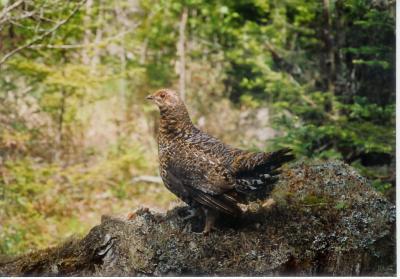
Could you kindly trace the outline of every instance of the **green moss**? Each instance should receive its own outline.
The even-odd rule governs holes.
[[[318,196],[311,194],[306,196],[302,199],[302,203],[309,206],[314,206],[325,205],[328,203],[325,197]]]
[[[342,201],[341,201],[337,203],[336,202],[335,209],[339,210],[343,210],[348,208],[348,204],[346,202]]]

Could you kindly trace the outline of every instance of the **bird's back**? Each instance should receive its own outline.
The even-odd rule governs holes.
[[[207,184],[212,184],[216,187],[225,188],[229,189],[233,187],[233,181],[229,166],[232,160],[230,154],[237,154],[239,150],[224,144],[219,140],[207,134],[193,126],[191,129],[176,137],[170,137],[167,135],[159,135],[159,155],[162,171],[162,176],[165,176],[165,171],[172,169],[183,177],[188,177],[203,183],[207,180]]]

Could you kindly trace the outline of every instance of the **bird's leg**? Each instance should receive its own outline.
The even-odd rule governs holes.
[[[185,221],[197,216],[198,216],[198,208],[194,207],[193,207],[188,211],[190,212],[189,215],[186,216],[181,219]]]
[[[215,211],[210,209],[204,209],[205,217],[206,218],[205,222],[205,226],[203,232],[203,234],[208,234],[213,228],[214,230],[214,225],[216,220],[218,216],[218,212]]]

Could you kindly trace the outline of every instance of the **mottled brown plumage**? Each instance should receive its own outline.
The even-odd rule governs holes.
[[[218,213],[234,216],[238,216],[242,213],[238,203],[245,203],[252,199],[263,196],[270,192],[279,172],[280,166],[294,158],[289,149],[282,149],[272,153],[256,152],[245,151],[226,145],[217,139],[196,128],[192,123],[184,103],[174,91],[167,89],[162,89],[147,97],[159,107],[160,113],[160,122],[158,139],[159,149],[160,173],[166,187],[187,204],[195,209],[202,209],[207,217],[204,232],[209,232]]]

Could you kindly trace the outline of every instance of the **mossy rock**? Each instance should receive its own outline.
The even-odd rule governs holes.
[[[194,233],[193,228],[201,227],[203,220],[182,221],[181,216],[188,208],[178,207],[164,214],[154,213],[146,209],[140,209],[128,218],[103,217],[100,225],[96,226],[82,239],[72,239],[60,246],[9,259],[3,259],[0,268],[0,275],[62,275],[66,276],[79,275],[93,276],[178,275],[267,275],[394,275],[396,271],[395,260],[395,207],[371,187],[369,183],[352,168],[340,162],[325,162],[317,164],[300,164],[284,171],[271,196],[276,201],[273,206],[263,207],[261,202],[256,211],[250,210],[239,220],[221,220],[218,229],[207,235]]]

